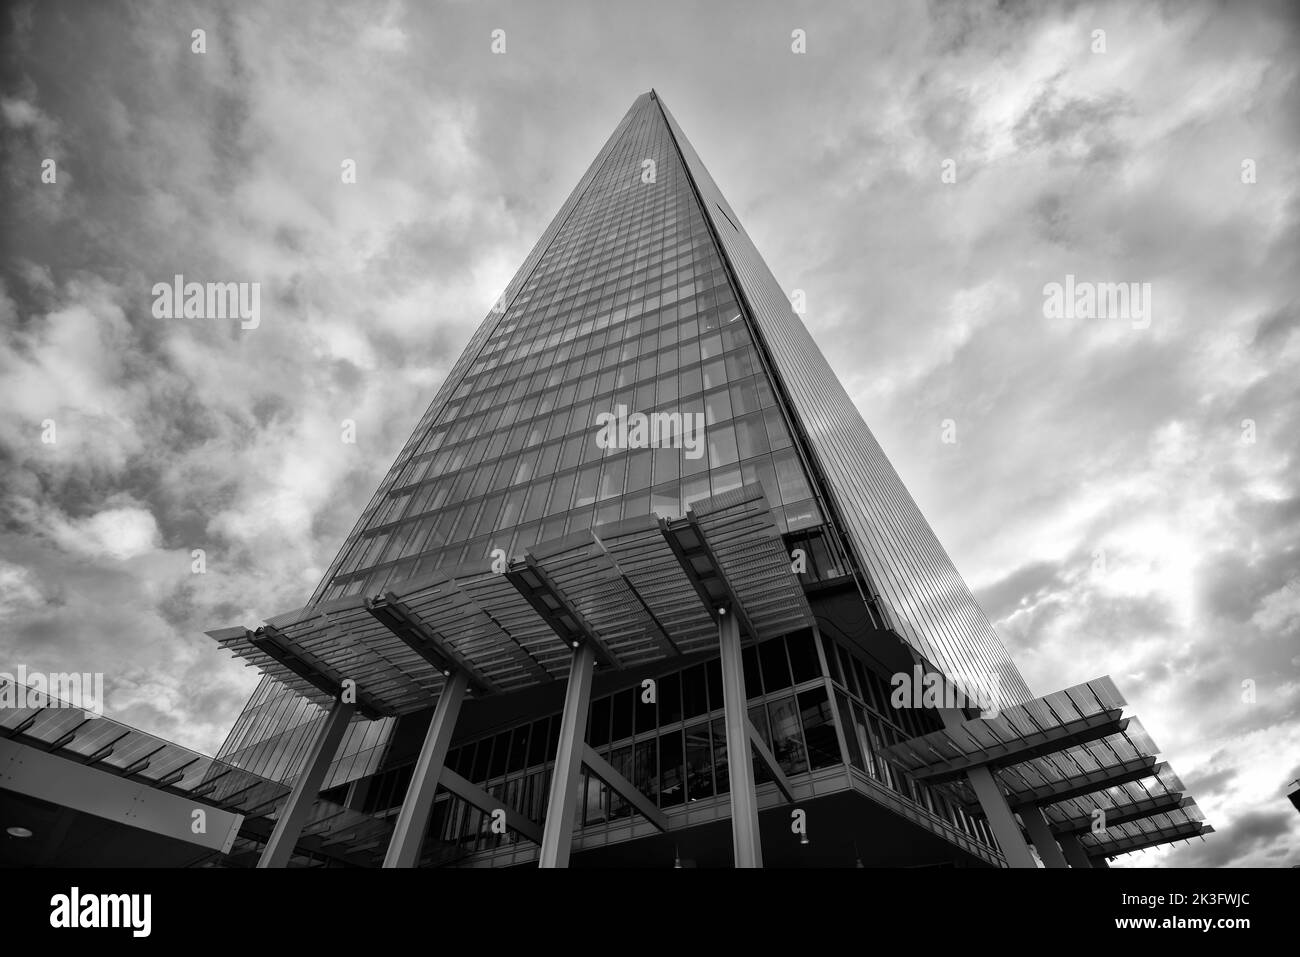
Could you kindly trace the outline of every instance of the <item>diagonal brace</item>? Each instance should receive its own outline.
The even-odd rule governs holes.
[[[589,744],[584,744],[582,759],[592,773],[631,805],[661,832],[666,832],[670,829],[668,819],[656,805],[611,765],[595,752]]]

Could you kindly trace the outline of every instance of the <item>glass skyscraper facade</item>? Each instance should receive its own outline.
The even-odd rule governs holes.
[[[821,524],[820,513],[727,274],[660,115],[650,100],[633,118],[553,240],[494,326],[447,400],[431,407],[386,483],[387,491],[345,545],[320,598],[379,593],[388,584],[447,567],[488,565],[496,548],[513,557],[534,543],[635,515],[680,516],[692,502],[757,480],[767,489],[782,531]],[[682,448],[600,449],[596,416],[618,409],[705,416],[704,443],[697,458]]]
[[[357,522],[311,600],[380,595],[394,584],[452,569],[481,568],[544,541],[635,516],[679,517],[696,501],[751,483],[761,484],[780,532],[806,555],[805,583],[842,582],[856,593],[868,629],[893,631],[925,660],[949,676],[992,675],[1005,705],[1031,697],[1000,641],[699,158],[657,96],[648,92],[634,103],[468,345]],[[777,652],[748,649],[755,662],[750,708],[789,774],[813,773],[825,762],[854,767],[978,841],[979,825],[891,772],[875,754],[920,718],[890,716],[881,699],[881,676],[825,636],[805,634],[776,641],[784,666],[762,663]],[[656,716],[641,715],[625,690],[595,702],[589,741],[659,804],[725,792],[726,762],[717,737],[712,663],[680,671],[680,713],[661,703]],[[222,759],[279,780],[295,775],[322,712],[265,678],[219,753]],[[458,744],[451,766],[535,812],[544,792],[546,715],[520,714],[518,722],[480,742]],[[403,772],[385,759],[400,719],[354,720],[325,784],[328,790],[366,779],[354,795],[356,805],[382,813]],[[619,410],[703,417],[699,455],[681,447],[601,448],[597,416]],[[479,830],[444,798],[438,804],[440,840],[459,847]],[[618,804],[595,783],[582,813],[584,825],[617,819]]]

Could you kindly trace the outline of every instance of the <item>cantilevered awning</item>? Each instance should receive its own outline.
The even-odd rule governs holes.
[[[1155,813],[1177,809],[1191,804],[1191,799],[1184,794],[1185,789],[1177,774],[1161,763],[1154,772],[1137,780],[1111,786],[1043,807],[1043,814],[1052,830],[1058,833],[1077,833],[1091,830],[1097,818],[1095,812],[1099,810],[1104,813],[1104,821],[1107,827],[1146,817]]]
[[[970,768],[979,766],[1000,767],[1048,754],[1123,730],[1126,723],[1121,714],[1125,702],[1108,676],[999,711],[995,716],[964,721],[958,726],[905,741],[890,750],[891,757],[918,779],[935,784],[961,777]]]
[[[992,771],[1011,808],[1039,807],[1053,834],[1075,834],[1089,856],[1107,856],[1210,832],[1199,811],[1169,766],[1157,760],[1157,747],[1136,718],[1122,715],[1125,702],[1108,675],[1004,710],[993,717],[969,719],[953,727],[914,738],[884,750],[887,757],[920,781],[944,785],[971,810],[980,804],[964,775],[979,766]],[[1099,819],[1106,827],[1096,834],[1093,825]]]
[[[269,834],[291,790],[288,785],[273,781],[105,717],[94,717],[50,694],[27,690],[21,698],[25,706],[0,709],[0,736],[78,766],[99,771],[243,817],[231,853],[238,854]],[[391,834],[391,823],[319,798],[313,805],[300,847],[351,864],[372,864],[381,859]],[[148,802],[147,790],[136,796],[142,807]],[[185,830],[189,830],[191,805],[184,814]],[[143,828],[146,816],[138,813],[133,816]],[[0,772],[0,787],[6,776]]]
[[[1010,805],[1053,803],[1084,795],[1109,786],[1142,779],[1153,774],[1159,766],[1156,756],[1158,750],[1136,718],[1130,718],[1124,730],[1088,743],[1072,747],[1000,769],[997,773],[1008,793]]]
[[[725,607],[735,614],[746,638],[761,639],[812,625],[813,616],[760,486],[756,483],[695,503],[684,518],[670,521],[648,516],[615,523],[536,545],[501,569],[474,568],[403,582],[379,595],[338,599],[272,618],[256,629],[236,627],[209,632],[222,646],[323,708],[338,698],[346,681],[355,682],[357,709],[369,718],[405,714],[432,706],[452,669],[466,672],[474,695],[500,694],[565,677],[574,646],[590,642],[601,665],[614,669],[630,668],[716,647],[718,610]]]
[[[1080,843],[1089,857],[1110,857],[1163,844],[1207,835],[1214,832],[1214,827],[1204,823],[1202,811],[1193,803],[1173,811],[1156,814],[1112,826],[1108,824],[1102,834],[1087,833],[1079,836]]]

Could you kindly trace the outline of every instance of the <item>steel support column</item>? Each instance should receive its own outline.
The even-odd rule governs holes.
[[[991,771],[984,766],[967,770],[967,779],[978,800],[1001,851],[1009,866],[1015,868],[1036,868],[1037,866],[1013,814]]]
[[[986,766],[970,767],[966,773],[967,780],[975,794],[991,830],[1008,865],[1014,868],[1037,868],[1036,863],[1023,836],[1021,829],[993,773]],[[943,708],[938,711],[946,728],[959,727],[966,717],[960,710]]]
[[[355,709],[354,705],[338,699],[333,704],[316,736],[303,768],[285,804],[280,810],[276,824],[257,864],[258,868],[286,868],[310,811],[317,798],[326,773],[338,749]]]
[[[1040,808],[1036,804],[1021,805],[1018,810],[1040,859],[1047,868],[1064,868],[1068,867],[1066,859],[1052,834]]]
[[[436,791],[468,684],[468,675],[458,668],[446,680],[437,701],[423,745],[396,822],[383,864],[383,868],[414,868],[418,863]]]
[[[567,868],[570,854],[574,819],[579,792],[585,731],[593,679],[595,652],[590,642],[583,642],[574,650],[561,720],[561,725],[539,857],[539,868]]]
[[[1073,868],[1090,869],[1092,865],[1087,855],[1084,851],[1075,834],[1066,832],[1058,835],[1057,840],[1069,864]]]
[[[750,738],[750,727],[744,681],[738,619],[728,608],[719,612],[719,638],[730,790],[734,859],[736,868],[761,868],[763,863]]]

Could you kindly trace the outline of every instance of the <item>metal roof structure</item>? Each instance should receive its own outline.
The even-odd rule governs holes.
[[[232,847],[233,854],[257,849],[257,838],[269,832],[291,791],[288,785],[273,781],[106,717],[92,715],[55,696],[27,687],[21,698],[25,706],[0,709],[0,733],[11,741],[98,771],[243,816],[241,834]],[[381,857],[393,830],[389,822],[319,798],[313,804],[300,846],[302,850],[352,864],[373,864]],[[0,682],[18,683],[0,676]]]
[[[1106,857],[1212,832],[1194,802],[1183,794],[1183,784],[1167,765],[1157,760],[1158,749],[1137,719],[1122,715],[1126,702],[1108,675],[1001,711],[990,717],[965,720],[953,727],[911,739],[884,750],[886,755],[918,779],[929,783],[944,784],[971,809],[980,805],[964,775],[973,768],[984,767],[992,771],[1011,808],[1039,807],[1054,835],[1076,835],[1090,857]],[[1096,820],[1105,825],[1094,831]]]
[[[349,681],[355,682],[357,710],[369,718],[406,714],[432,707],[452,669],[466,672],[475,696],[503,694],[566,677],[573,648],[590,642],[602,667],[621,670],[714,648],[717,640],[717,615],[724,607],[736,615],[745,638],[758,640],[812,625],[813,615],[760,485],[750,484],[695,503],[684,518],[671,520],[646,515],[533,545],[523,556],[490,569],[465,569],[404,582],[376,597],[354,596],[313,605],[269,619],[259,628],[233,627],[208,632],[226,649],[321,707],[328,708]]]

